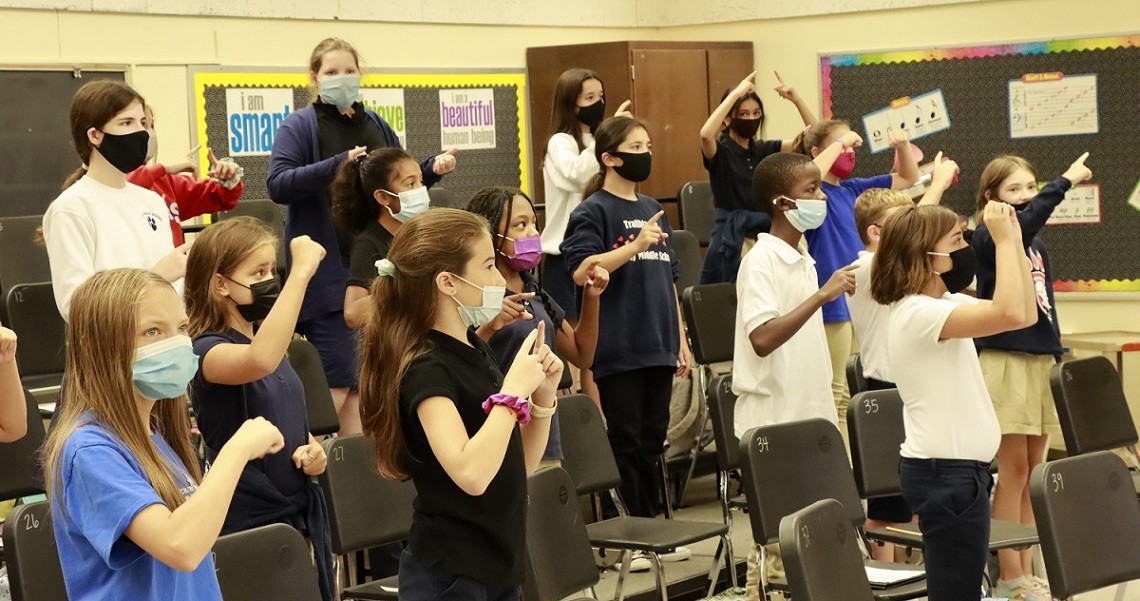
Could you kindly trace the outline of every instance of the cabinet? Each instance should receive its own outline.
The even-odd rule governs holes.
[[[633,100],[632,113],[647,124],[654,155],[652,176],[639,187],[642,193],[659,199],[675,198],[680,187],[687,181],[708,179],[700,158],[699,131],[712,109],[718,105],[722,94],[753,70],[753,46],[751,42],[648,42],[627,41],[590,44],[528,48],[527,63],[532,139],[532,180],[535,184],[534,197],[539,203],[543,201],[541,165],[546,151],[546,143],[552,133],[551,116],[553,93],[558,76],[567,69],[577,67],[593,69],[604,82],[608,117],[626,99]]]

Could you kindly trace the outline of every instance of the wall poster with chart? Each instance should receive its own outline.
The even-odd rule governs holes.
[[[876,152],[875,121],[878,115],[910,116],[912,125],[924,115],[894,101],[909,98],[910,104],[937,91],[954,124],[934,131],[907,131],[929,159],[939,150],[961,166],[961,182],[948,190],[942,202],[961,216],[972,216],[976,209],[977,182],[985,165],[999,155],[1016,155],[1030,160],[1042,185],[1061,175],[1073,161],[1087,151],[1094,178],[1070,191],[1039,235],[1048,243],[1056,292],[1140,291],[1140,165],[1131,149],[1140,138],[1140,108],[1136,93],[1140,62],[1140,35],[944,48],[820,55],[822,116],[849,119],[867,142],[857,153],[857,178],[891,171],[892,152]]]

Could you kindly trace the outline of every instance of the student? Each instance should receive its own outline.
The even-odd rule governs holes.
[[[56,303],[63,318],[68,319],[71,296],[76,288],[97,271],[119,267],[148,268],[180,290],[188,245],[174,246],[170,232],[170,214],[160,195],[129,183],[125,175],[144,165],[149,137],[145,129],[144,100],[136,91],[123,83],[103,80],[86,83],[75,93],[70,108],[70,129],[73,142],[83,166],[71,178],[72,183],[49,206],[43,218],[43,235],[48,254]]]
[[[370,303],[367,295],[377,274],[375,262],[386,257],[393,237],[404,222],[428,209],[430,200],[423,182],[421,167],[410,154],[399,148],[381,148],[342,163],[330,189],[333,217],[337,227],[353,236],[350,255],[347,284],[344,297],[344,317],[349,326],[355,329],[361,328]]]
[[[902,208],[912,207],[916,204],[908,195],[900,191],[874,187],[862,193],[855,203],[855,221],[867,250],[859,252],[859,259],[854,263],[855,291],[847,295],[847,302],[856,336],[860,343],[860,360],[868,390],[892,389],[896,387],[890,376],[887,364],[887,329],[890,317],[890,308],[879,304],[870,297],[870,279],[873,256],[879,245],[883,222]],[[910,508],[901,495],[868,499],[866,530],[882,528],[893,524],[910,522],[913,518]],[[958,171],[957,165],[952,161],[943,161],[939,152],[929,189],[925,192],[919,204],[939,204],[945,190],[951,185]],[[894,561],[894,545],[890,543],[876,543],[871,549],[874,558],[881,561]]]
[[[679,306],[675,283],[678,271],[677,259],[666,243],[672,230],[658,201],[636,192],[636,184],[648,179],[653,164],[649,138],[645,125],[631,117],[621,116],[602,121],[595,132],[595,157],[602,168],[587,187],[587,198],[570,216],[568,233],[560,248],[577,285],[586,285],[589,271],[599,265],[610,273],[610,285],[600,304],[599,329],[609,335],[599,337],[592,369],[607,423],[608,436],[621,476],[621,494],[630,516],[655,517],[659,511],[660,471],[657,464],[666,438],[673,378],[687,376],[692,358],[680,324]],[[676,553],[661,556],[666,562],[687,559],[692,552],[681,547]],[[635,556],[633,566],[648,569],[648,559]]]
[[[163,198],[170,212],[170,222],[175,246],[181,246],[185,240],[181,225],[181,220],[219,211],[228,211],[235,207],[244,190],[242,179],[243,171],[232,159],[226,158],[219,161],[210,149],[208,153],[210,166],[206,180],[198,180],[198,168],[191,155],[186,161],[166,165],[158,163],[141,166],[127,175],[128,182],[157,193]],[[157,157],[157,139],[153,110],[148,104],[144,109],[146,131],[150,134],[145,161],[148,163]]]
[[[496,259],[487,221],[469,212],[439,208],[407,220],[395,237],[372,290],[370,311],[384,318],[366,320],[362,336],[361,400],[364,431],[374,444],[379,472],[388,478],[412,478],[417,492],[408,547],[400,557],[399,599],[409,601],[451,599],[517,600],[524,577],[526,478],[537,466],[546,445],[562,363],[545,343],[544,324],[528,334],[505,377],[499,370],[489,346],[471,331],[500,313],[504,280],[495,266]]]
[[[0,443],[9,443],[20,439],[27,433],[27,405],[15,358],[17,347],[17,336],[13,331],[0,325]]]
[[[578,297],[571,271],[567,266],[561,250],[571,212],[580,204],[585,196],[583,192],[600,167],[595,156],[594,132],[605,117],[605,103],[603,83],[597,73],[589,69],[573,68],[562,73],[556,83],[551,114],[551,125],[554,133],[548,141],[546,154],[542,164],[545,205],[545,225],[541,235],[542,249],[545,256],[541,274],[545,289],[564,311],[572,323],[579,319]],[[630,116],[628,99],[617,110],[615,116]]]
[[[326,253],[322,247],[304,235],[291,241],[293,268],[283,288],[274,274],[277,239],[267,227],[253,217],[239,217],[210,226],[199,234],[188,258],[186,305],[195,354],[200,357],[198,373],[191,382],[191,398],[209,462],[213,460],[246,420],[260,416],[277,425],[284,438],[286,452],[247,465],[240,478],[221,532],[227,534],[278,522],[293,525],[313,543],[323,597],[328,601],[337,599],[327,513],[320,486],[311,478],[325,471],[326,455],[320,443],[309,433],[303,384],[286,356],[306,286]]]
[[[541,322],[545,324],[546,344],[555,350],[559,356],[579,368],[587,370],[593,362],[598,335],[599,297],[609,283],[609,273],[598,264],[588,271],[582,299],[580,318],[574,328],[566,321],[564,312],[555,300],[542,288],[533,271],[543,259],[535,210],[529,198],[519,190],[497,187],[480,190],[468,203],[467,210],[485,218],[491,226],[492,241],[496,252],[496,266],[506,282],[507,294],[529,293],[529,297],[523,301],[528,318],[521,318],[500,327],[489,335],[488,343],[501,369],[506,371],[529,333]],[[558,430],[558,417],[553,416],[551,430],[543,461],[560,462],[563,457]]]
[[[1034,518],[1029,498],[1028,478],[1034,467],[1044,460],[1049,434],[1059,435],[1060,429],[1049,383],[1051,369],[1063,353],[1053,291],[1053,278],[1047,246],[1039,233],[1071,187],[1092,177],[1092,172],[1084,163],[1088,156],[1085,152],[1057,179],[1038,190],[1038,179],[1034,167],[1022,157],[1002,156],[990,161],[981,175],[978,198],[978,217],[982,216],[986,206],[998,201],[1013,206],[1020,227],[1022,247],[1028,254],[1035,301],[1036,324],[1028,328],[976,338],[981,369],[1001,427],[1001,443],[997,452],[998,476],[993,504],[994,518],[1032,525]],[[995,595],[1019,599],[1048,599],[1048,585],[1044,579],[1033,574],[1032,551],[999,550],[1000,578],[995,588]],[[977,219],[977,228],[971,242],[978,259],[977,293],[979,299],[993,299],[995,292],[996,241],[984,219]]]
[[[905,190],[917,182],[921,173],[904,130],[891,131],[890,143],[896,152],[898,171],[869,178],[850,178],[855,166],[855,149],[863,144],[862,138],[851,130],[847,122],[835,119],[818,122],[804,131],[800,152],[813,158],[823,175],[822,188],[828,199],[828,216],[820,227],[804,234],[813,257],[818,262],[822,286],[825,275],[856,261],[863,244],[854,220],[855,199],[868,188],[883,188]],[[842,437],[847,442],[846,411],[850,396],[845,377],[845,364],[854,346],[853,331],[845,298],[841,296],[823,306],[823,316],[832,366],[832,391]]]
[[[820,226],[828,213],[827,200],[820,187],[820,170],[804,154],[776,153],[760,161],[753,179],[752,196],[756,206],[765,207],[772,222],[771,234],[761,233],[753,249],[742,259],[736,285],[738,298],[733,357],[733,390],[738,396],[733,419],[737,438],[753,427],[820,417],[836,424],[835,408],[830,390],[831,372],[820,307],[855,287],[853,268],[847,266],[830,274],[822,287],[818,284],[815,261],[802,244],[803,233]],[[754,547],[749,554],[746,587],[748,599],[759,599],[760,574],[757,554]],[[769,547],[768,576],[782,576],[777,545]]]
[[[977,358],[973,338],[1024,328],[1037,321],[1033,291],[1018,222],[1010,205],[990,202],[983,213],[996,247],[996,276],[993,300],[981,300],[960,294],[974,277],[974,252],[965,241],[955,213],[941,206],[925,206],[902,209],[885,222],[879,247],[872,264],[871,297],[882,305],[892,305],[887,346],[889,369],[903,399],[906,438],[901,448],[900,478],[903,496],[919,518],[930,601],[953,601],[978,598],[988,554],[990,465],[1000,443],[1000,428]]]
[[[69,599],[75,601],[117,599],[222,600],[211,550],[219,534],[239,477],[247,463],[281,451],[284,441],[278,429],[261,417],[245,421],[220,452],[203,479],[190,440],[186,387],[197,368],[181,300],[170,284],[151,271],[122,268],[100,271],[78,287],[71,300],[63,403],[44,448],[46,485],[52,512],[54,534]]]
[[[353,332],[346,323],[343,309],[351,240],[346,236],[341,240],[333,226],[327,189],[340,165],[347,159],[355,159],[373,149],[388,147],[400,148],[399,138],[382,117],[364,107],[360,99],[361,71],[357,52],[349,43],[337,38],[327,38],[317,45],[310,58],[310,79],[317,93],[312,104],[290,114],[276,131],[267,178],[268,193],[274,202],[287,205],[286,238],[308,235],[329,252],[330,259],[322,262],[307,291],[296,329],[318,348],[337,409],[343,435],[360,431],[357,395],[351,391],[357,383],[356,351]],[[455,149],[423,161],[420,165],[424,183],[429,187],[455,168]]]
[[[764,157],[777,152],[795,151],[796,140],[756,140],[756,134],[763,131],[765,115],[764,106],[755,89],[753,71],[732,90],[726,90],[719,105],[704,124],[700,133],[703,164],[708,172],[716,211],[716,219],[710,234],[709,247],[701,273],[700,284],[735,281],[745,238],[770,231],[771,223],[764,208],[754,206],[751,195],[752,178],[756,166]],[[816,122],[816,117],[795,90],[776,73],[779,84],[775,89],[781,97],[794,103],[807,127]]]

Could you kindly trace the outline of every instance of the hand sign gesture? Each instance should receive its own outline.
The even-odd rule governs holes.
[[[734,98],[741,98],[755,91],[755,85],[754,83],[756,72],[754,71],[744,78],[734,89],[732,93]]]
[[[1085,165],[1085,160],[1089,157],[1089,152],[1084,152],[1077,160],[1073,162],[1063,175],[1067,179],[1074,185],[1090,179],[1093,175],[1091,169]]]
[[[959,167],[955,161],[949,160],[943,158],[943,154],[940,150],[936,156],[934,162],[934,167],[932,173],[932,184],[937,183],[944,187],[947,187],[958,182]]]
[[[669,234],[663,232],[657,223],[665,213],[662,209],[650,218],[641,229],[636,238],[635,243],[640,251],[644,251],[656,244],[667,239]]]
[[[459,151],[457,148],[450,148],[449,150],[436,156],[433,161],[432,170],[437,175],[444,175],[449,173],[456,168],[457,160],[456,156]]]
[[[237,175],[237,168],[235,163],[231,161],[219,161],[216,157],[212,149],[208,149],[208,177],[224,182],[231,180]]]
[[[523,342],[504,378],[502,392],[522,398],[529,398],[539,387],[544,385],[548,378],[546,361],[551,353],[545,343],[545,322],[540,322],[537,328],[530,333]],[[561,361],[558,365],[559,377],[561,370]]]
[[[792,85],[788,84],[783,80],[778,71],[773,71],[778,82],[778,84],[774,89],[780,97],[793,102],[798,99],[797,98],[796,92]]]
[[[633,116],[629,109],[631,105],[631,100],[626,100],[619,106],[614,115],[614,117],[619,117],[619,116],[632,118]]]
[[[518,293],[504,298],[501,311],[490,323],[491,331],[496,332],[505,327],[519,320],[528,321],[534,318],[527,310],[525,302],[533,298],[534,293]]]
[[[13,330],[0,326],[0,365],[6,365],[11,363],[15,360],[15,356],[17,348],[17,336]]]
[[[608,285],[610,277],[609,271],[600,265],[600,259],[593,259],[587,264],[586,279],[586,283],[584,289],[584,294],[593,297],[599,297]]]

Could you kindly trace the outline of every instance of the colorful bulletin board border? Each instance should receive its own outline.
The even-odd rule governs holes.
[[[364,74],[361,81],[361,88],[465,88],[479,86],[514,86],[517,91],[518,156],[520,168],[520,189],[532,194],[531,169],[529,165],[530,149],[529,117],[527,113],[527,80],[525,70],[474,70],[461,72],[399,71],[381,71]],[[308,73],[292,71],[275,71],[271,69],[251,67],[192,66],[189,72],[191,95],[191,113],[193,117],[192,144],[201,146],[198,159],[203,173],[208,169],[206,91],[207,86],[262,88],[295,88],[309,86],[311,82]]]
[[[1032,55],[1078,51],[1124,48],[1140,48],[1140,35],[1121,35],[1092,38],[1079,38],[1006,44],[882,51],[839,54],[822,54],[818,57],[820,62],[822,115],[826,118],[833,117],[832,88],[832,68],[880,64],[967,59],[1016,55]],[[1054,282],[1054,291],[1058,293],[1079,292],[1140,292],[1140,279],[1119,280],[1058,280]]]

